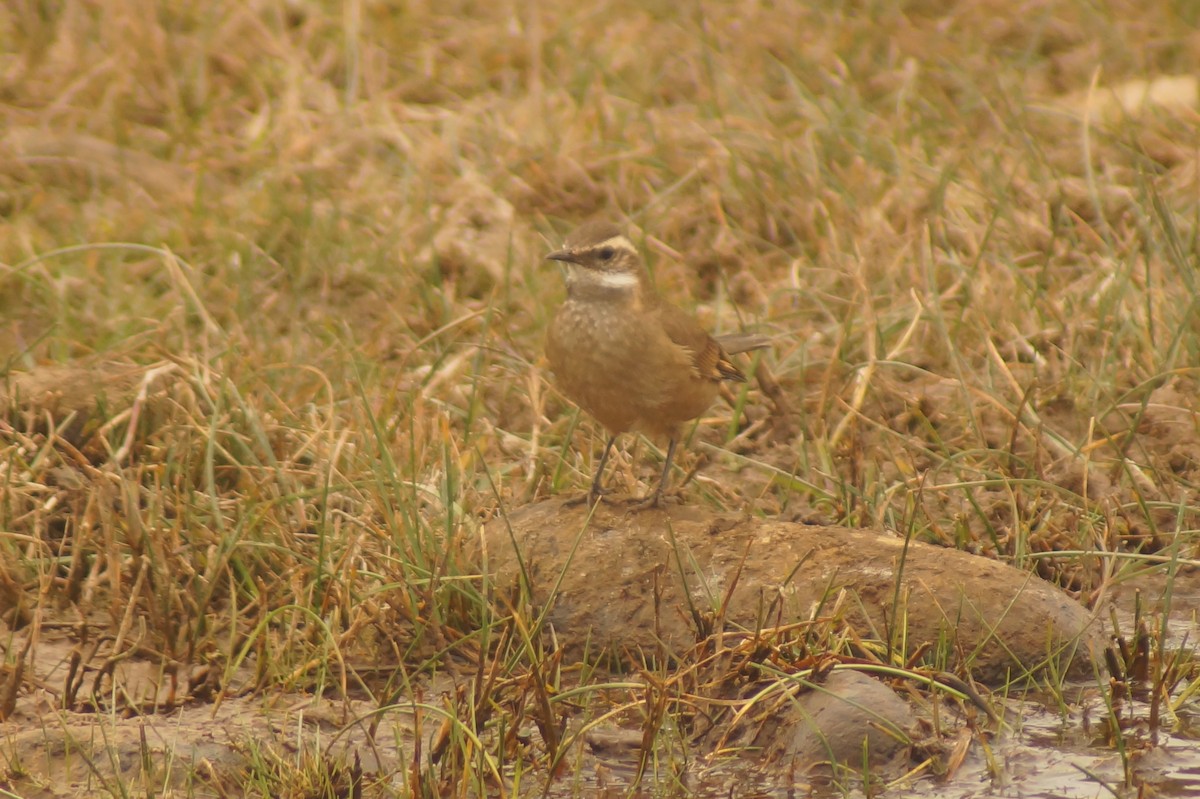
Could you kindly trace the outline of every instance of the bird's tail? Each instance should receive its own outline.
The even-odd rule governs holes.
[[[743,372],[730,360],[728,356],[768,347],[771,342],[764,335],[741,333],[739,334],[726,334],[714,337],[720,349],[716,369],[720,379],[746,383],[746,378]]]
[[[763,335],[750,333],[733,333],[724,334],[714,337],[726,354],[733,355],[769,347],[770,339]]]

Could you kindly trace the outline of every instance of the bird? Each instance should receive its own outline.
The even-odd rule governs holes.
[[[634,244],[618,224],[601,220],[585,223],[567,236],[562,246],[545,257],[563,265],[567,294],[547,330],[546,355],[557,386],[566,397],[597,420],[609,433],[588,494],[583,498],[592,506],[606,493],[601,482],[606,462],[619,434],[637,432],[669,442],[658,487],[638,504],[643,508],[660,506],[684,423],[701,415],[714,401],[722,381],[745,382],[747,378],[729,356],[767,346],[767,338],[754,334],[710,335],[695,317],[659,296]]]

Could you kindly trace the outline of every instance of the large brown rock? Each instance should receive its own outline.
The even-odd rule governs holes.
[[[637,650],[649,655],[682,652],[697,640],[696,617],[722,618],[726,627],[748,629],[836,614],[863,636],[892,641],[910,652],[928,642],[951,654],[950,665],[965,664],[977,680],[995,682],[1032,673],[1051,664],[1060,673],[1090,674],[1090,656],[1102,650],[1099,625],[1084,607],[1042,579],[998,562],[959,551],[913,542],[877,532],[722,515],[691,506],[629,513],[619,506],[597,508],[589,520],[589,510],[554,500],[521,508],[510,516],[511,531],[502,523],[488,524],[484,537],[488,569],[501,584],[515,585],[520,569],[517,551],[530,574],[534,600],[545,604],[554,595],[549,615],[560,642],[575,656],[604,646],[611,654]]]

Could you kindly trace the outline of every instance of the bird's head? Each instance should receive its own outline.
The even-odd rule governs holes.
[[[568,288],[585,287],[615,290],[636,288],[640,283],[643,269],[637,249],[620,228],[608,222],[591,222],[580,227],[567,237],[562,248],[547,255],[547,259],[565,263]]]

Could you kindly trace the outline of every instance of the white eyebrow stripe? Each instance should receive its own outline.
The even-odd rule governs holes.
[[[618,235],[610,238],[588,248],[589,250],[594,249],[599,249],[605,247],[610,247],[614,249],[619,249],[636,254],[636,249],[630,240],[625,235]]]

